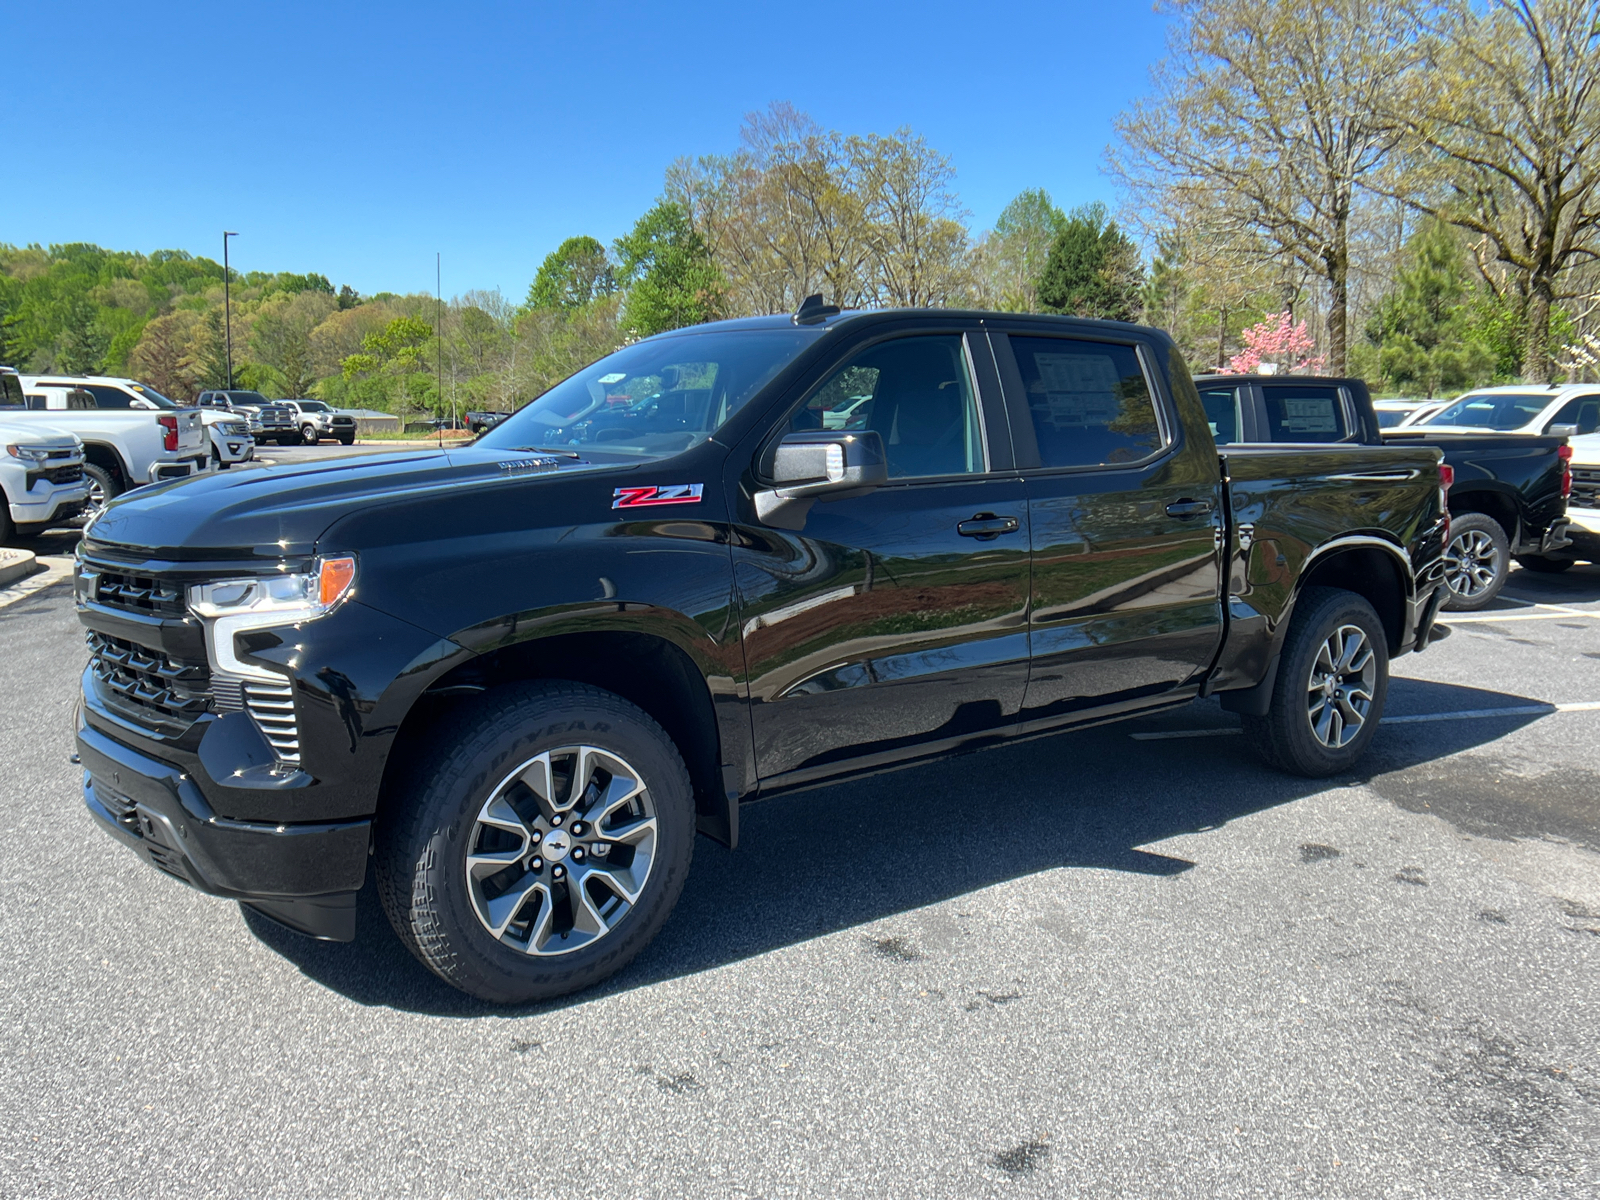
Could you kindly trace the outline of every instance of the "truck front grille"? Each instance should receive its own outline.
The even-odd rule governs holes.
[[[96,631],[89,631],[86,638],[91,652],[90,664],[96,678],[103,684],[108,701],[128,716],[143,723],[191,725],[210,704],[209,673],[207,667],[177,663],[157,651]]]
[[[29,474],[29,485],[30,489],[34,480],[43,479],[54,485],[66,484],[81,481],[83,477],[83,468],[81,462],[70,465],[48,468],[43,471]]]
[[[105,606],[143,614],[182,619],[187,615],[182,586],[152,576],[103,571],[99,573],[94,600]]]
[[[1573,468],[1572,473],[1572,489],[1569,503],[1570,507],[1591,508],[1600,508],[1600,470],[1589,468]]]

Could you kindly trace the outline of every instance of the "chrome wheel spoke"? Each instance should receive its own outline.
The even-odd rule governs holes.
[[[1343,625],[1330,634],[1319,649],[1310,670],[1307,683],[1308,721],[1317,740],[1331,749],[1341,748],[1358,737],[1366,724],[1375,693],[1378,661],[1374,644],[1365,631],[1355,625]]]
[[[506,776],[481,808],[464,856],[465,877],[473,906],[485,930],[508,947],[535,957],[570,953],[611,933],[637,902],[649,878],[655,855],[658,818],[641,774],[612,752],[594,746],[576,745],[540,753]]]

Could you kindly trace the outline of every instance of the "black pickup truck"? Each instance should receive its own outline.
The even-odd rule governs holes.
[[[1557,552],[1568,546],[1566,508],[1572,485],[1566,436],[1461,431],[1429,426],[1381,429],[1367,386],[1361,379],[1334,377],[1234,375],[1202,375],[1195,379],[1218,445],[1356,444],[1439,448],[1452,479],[1448,490],[1452,525],[1445,555],[1449,611],[1470,611],[1486,607],[1503,589],[1513,560],[1534,571],[1560,572],[1572,564]]]
[[[1219,692],[1269,762],[1312,777],[1347,769],[1367,748],[1384,706],[1389,658],[1426,646],[1440,600],[1445,516],[1437,450],[1353,445],[1218,451],[1187,368],[1165,334],[1128,324],[948,311],[841,314],[813,298],[797,314],[702,325],[631,344],[563,382],[468,447],[278,467],[144,489],[109,506],[85,533],[76,565],[77,607],[91,647],[76,724],[87,806],[100,825],[166,873],[318,937],[350,939],[370,853],[382,902],[401,939],[438,975],[475,996],[510,1002],[571,992],[614,973],[656,934],[682,889],[696,832],[735,846],[741,802],[1023,736],[1161,710]]]

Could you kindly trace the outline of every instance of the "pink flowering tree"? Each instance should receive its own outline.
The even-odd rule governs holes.
[[[1288,311],[1266,317],[1263,321],[1244,330],[1241,336],[1246,348],[1230,360],[1229,371],[1236,374],[1255,374],[1266,364],[1270,369],[1267,373],[1298,373],[1319,371],[1324,365],[1324,357],[1309,355],[1315,344],[1304,321],[1294,322]]]

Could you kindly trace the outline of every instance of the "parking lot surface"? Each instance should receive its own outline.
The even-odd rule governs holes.
[[[1451,637],[1397,663],[1386,721],[1360,774],[1312,783],[1259,766],[1215,704],[1016,745],[747,807],[737,853],[700,840],[690,881],[669,926],[630,968],[599,990],[524,1010],[495,1010],[451,991],[405,954],[367,889],[355,944],[316,944],[161,876],[91,826],[68,755],[82,644],[66,585],[0,599],[0,730],[10,842],[1,888],[0,1194],[8,1196],[662,1196],[1595,1197],[1600,1187],[1600,568],[1584,566],[1558,578],[1516,573],[1495,611],[1450,621]]]

